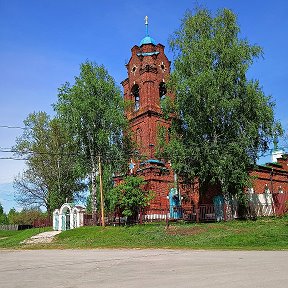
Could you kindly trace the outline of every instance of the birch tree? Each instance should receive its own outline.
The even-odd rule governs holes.
[[[116,85],[114,80],[108,73],[104,67],[88,61],[80,65],[80,75],[76,77],[73,86],[66,82],[59,90],[58,101],[55,106],[55,108],[59,116],[64,122],[72,137],[77,144],[89,176],[91,184],[91,193],[92,211],[94,222],[96,224],[97,200],[97,187],[98,159],[100,158],[103,165],[109,165],[113,166],[114,171],[119,170],[121,165],[125,162],[120,160],[125,158],[123,136],[123,130],[127,124],[124,115],[124,107],[120,89]]]
[[[174,113],[175,117],[172,124],[170,142],[166,149],[166,153],[171,160],[174,170],[181,176],[184,181],[191,182],[198,178],[203,194],[205,191],[205,184],[219,184],[224,194],[233,194],[242,193],[244,188],[249,182],[249,169],[254,166],[259,155],[267,150],[274,134],[281,133],[280,124],[275,121],[273,109],[274,104],[270,96],[265,95],[258,80],[248,79],[247,73],[254,60],[262,56],[262,48],[257,45],[252,45],[245,39],[240,39],[239,35],[240,29],[237,23],[235,14],[228,9],[220,10],[215,17],[207,9],[199,9],[193,14],[188,11],[183,19],[180,28],[171,36],[170,45],[174,53],[174,70],[171,75],[170,87],[175,94]]]
[[[19,157],[26,159],[26,167],[25,171],[14,178],[15,197],[19,205],[28,209],[32,207],[45,207],[49,214],[55,209],[60,207],[65,201],[71,201],[76,200],[85,186],[83,180],[83,174],[81,170],[81,166],[78,161],[77,150],[63,126],[58,119],[52,119],[44,112],[35,112],[28,115],[24,122],[25,128],[22,135],[17,138],[14,148],[14,153]]]

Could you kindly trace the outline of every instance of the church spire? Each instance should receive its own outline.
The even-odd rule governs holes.
[[[144,20],[145,20],[146,31],[146,35],[144,36],[148,37],[149,36],[148,29],[148,16],[145,16]]]
[[[144,44],[151,44],[156,45],[156,44],[155,40],[151,37],[149,36],[148,25],[148,16],[145,16],[144,21],[145,19],[145,27],[146,33],[145,37],[141,40],[140,45],[141,47]]]

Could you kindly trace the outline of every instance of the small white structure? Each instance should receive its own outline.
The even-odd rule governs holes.
[[[62,208],[54,210],[53,215],[53,230],[63,231],[83,226],[84,224],[84,220],[85,208],[84,208],[80,206],[75,206],[74,204],[70,203],[65,203],[60,207]]]
[[[249,198],[251,207],[253,207],[255,211],[253,212],[258,216],[273,216],[274,214],[274,203],[273,196],[269,189],[267,183],[263,192],[264,193],[258,193],[260,194],[255,193],[253,188],[248,188],[249,194]]]
[[[275,149],[272,151],[271,159],[272,163],[277,163],[277,159],[282,157],[284,153],[284,152],[283,150]]]

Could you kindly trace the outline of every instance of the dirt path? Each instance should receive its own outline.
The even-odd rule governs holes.
[[[35,244],[48,243],[52,242],[53,238],[58,234],[62,232],[60,231],[48,231],[32,236],[31,238],[27,239],[22,242],[24,244]]]

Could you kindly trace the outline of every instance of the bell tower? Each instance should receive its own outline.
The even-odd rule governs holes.
[[[132,159],[131,173],[144,176],[149,188],[154,191],[156,195],[154,203],[150,205],[150,208],[167,205],[167,196],[173,184],[173,174],[168,163],[156,158],[155,154],[159,129],[164,129],[167,133],[167,138],[171,120],[164,119],[161,107],[161,101],[166,97],[170,97],[167,93],[165,84],[168,78],[170,71],[170,62],[164,52],[164,46],[161,44],[156,44],[155,40],[149,36],[148,25],[148,18],[146,15],[145,20],[146,35],[141,41],[139,46],[135,45],[131,50],[132,54],[130,60],[126,65],[128,76],[122,83],[124,90],[124,100],[129,104],[126,113],[129,123],[130,130],[138,153],[138,159]]]

